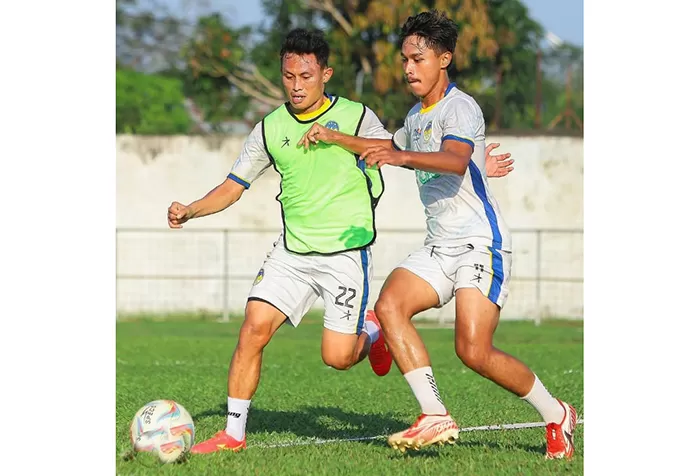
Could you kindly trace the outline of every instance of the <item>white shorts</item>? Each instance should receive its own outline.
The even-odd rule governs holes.
[[[369,286],[373,272],[371,253],[369,249],[349,251],[332,255],[300,255],[289,252],[284,247],[283,239],[279,239],[263,264],[252,286],[248,300],[257,300],[269,303],[287,316],[289,323],[296,327],[319,296],[324,299],[324,328],[346,334],[360,334],[364,324],[369,296]]]
[[[464,245],[459,247],[425,246],[410,254],[399,266],[412,272],[430,284],[438,294],[440,308],[448,303],[454,296],[457,289],[473,287],[478,289],[491,301],[502,308],[507,299],[511,268],[512,257],[510,252],[483,246]]]

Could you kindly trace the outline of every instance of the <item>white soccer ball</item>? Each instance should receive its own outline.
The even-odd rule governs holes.
[[[130,428],[132,445],[136,452],[149,452],[157,455],[162,463],[172,463],[178,461],[188,453],[194,443],[195,437],[195,430],[192,418],[184,407],[172,400],[157,400],[148,403],[138,410],[133,419]]]

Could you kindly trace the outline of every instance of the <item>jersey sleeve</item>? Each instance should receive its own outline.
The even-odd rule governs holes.
[[[408,137],[406,131],[406,127],[405,125],[399,129],[393,134],[392,139],[392,145],[395,150],[405,151],[408,147]]]
[[[483,113],[466,99],[458,98],[452,100],[446,105],[440,118],[440,122],[442,133],[442,142],[449,140],[454,140],[470,144],[473,150],[476,137],[484,136],[485,128]]]
[[[372,139],[392,139],[392,134],[386,130],[376,114],[369,108],[365,106],[365,113],[358,131],[358,136],[363,138]]]
[[[245,141],[241,152],[231,168],[228,178],[242,185],[247,189],[249,188],[251,183],[261,176],[264,172],[272,164],[265,149],[262,133],[262,122],[258,122]]]

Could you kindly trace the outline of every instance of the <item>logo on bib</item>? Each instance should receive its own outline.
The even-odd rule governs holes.
[[[339,126],[337,122],[330,120],[332,121],[328,121],[325,125],[325,127],[331,130],[338,131],[339,131]]]

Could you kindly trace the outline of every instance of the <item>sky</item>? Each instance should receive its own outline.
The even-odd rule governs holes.
[[[548,31],[554,34],[563,40],[583,47],[583,0],[523,0],[530,11],[531,17],[540,23]],[[260,0],[164,0],[160,2],[169,5],[173,13],[180,14],[193,20],[198,16],[208,11],[200,5],[209,5],[209,9],[223,13],[233,26],[239,26],[247,24],[256,24],[263,20],[263,14]]]

